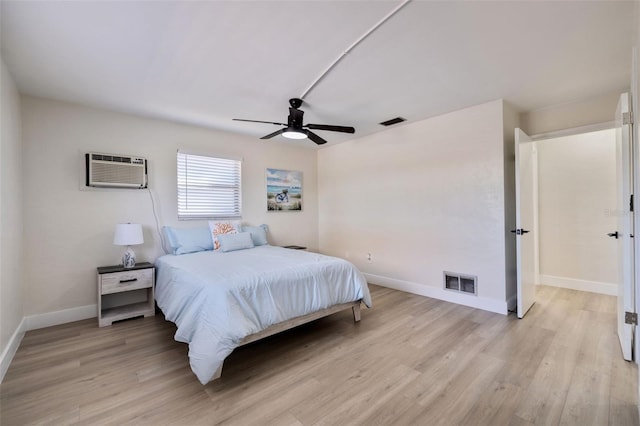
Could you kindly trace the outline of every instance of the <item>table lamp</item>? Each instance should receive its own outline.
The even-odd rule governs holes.
[[[143,236],[142,225],[129,223],[123,224],[116,224],[116,227],[113,243],[115,245],[128,246],[122,257],[122,263],[124,268],[133,268],[136,262],[135,253],[131,247],[133,245],[144,244]]]

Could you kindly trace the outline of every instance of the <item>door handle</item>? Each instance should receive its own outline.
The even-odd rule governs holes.
[[[606,234],[610,237],[614,237],[612,238],[618,239],[620,235],[618,232],[619,231],[614,231],[616,232]]]
[[[529,230],[525,230],[520,228],[520,229],[511,230],[510,232],[515,233],[517,235],[523,235],[530,232]]]

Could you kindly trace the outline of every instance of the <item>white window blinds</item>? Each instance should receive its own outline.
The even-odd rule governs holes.
[[[241,217],[241,161],[236,160],[195,155],[177,152],[177,186],[178,208],[178,220]]]

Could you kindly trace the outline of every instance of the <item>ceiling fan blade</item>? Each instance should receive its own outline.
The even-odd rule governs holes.
[[[273,122],[267,121],[254,120],[244,119],[237,119],[235,118],[231,120],[237,121],[252,122],[269,124],[280,125],[286,126],[288,124],[282,123]]]
[[[307,131],[307,135],[309,139],[310,139],[315,143],[319,145],[321,145],[326,143],[328,142],[316,134],[310,131]]]
[[[331,131],[347,133],[355,133],[355,129],[353,127],[341,126],[330,125],[316,124],[308,124],[304,127],[308,127],[310,129]]]
[[[282,133],[287,129],[281,129],[277,131],[262,137],[259,139],[269,139]]]

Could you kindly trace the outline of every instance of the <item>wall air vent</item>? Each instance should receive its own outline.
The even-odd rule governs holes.
[[[145,158],[110,154],[88,153],[85,155],[86,165],[86,186],[99,187],[126,188],[137,188],[139,189],[147,187],[147,161]]]
[[[380,123],[378,124],[385,126],[389,126],[400,123],[406,121],[406,119],[401,117],[397,117]]]
[[[444,280],[444,289],[458,292],[473,295],[477,295],[477,276],[455,273],[445,271],[443,272]]]

